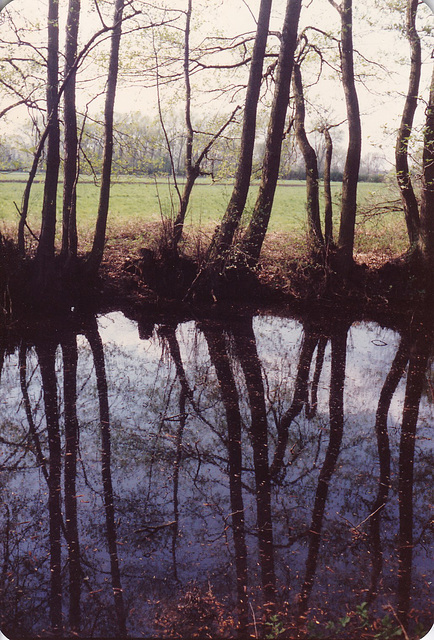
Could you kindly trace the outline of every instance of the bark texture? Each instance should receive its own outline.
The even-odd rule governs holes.
[[[324,244],[324,240],[321,228],[319,198],[319,176],[317,158],[316,152],[310,143],[307,136],[305,128],[305,104],[301,71],[299,64],[295,64],[293,72],[293,85],[296,109],[295,122],[295,131],[298,144],[302,152],[305,164],[306,170],[307,217],[309,241],[313,250]]]
[[[107,83],[104,118],[105,128],[105,140],[99,206],[92,250],[88,262],[89,272],[95,276],[102,260],[105,242],[110,193],[113,151],[113,130],[114,110],[119,64],[119,54],[122,29],[122,20],[125,0],[116,0],[115,7]]]
[[[58,62],[59,46],[59,9],[58,0],[50,0],[48,7],[48,41],[47,64],[47,87],[46,92],[47,114],[47,137],[46,170],[43,201],[41,230],[37,252],[37,279],[40,286],[45,289],[51,279],[54,260],[54,245],[56,225],[56,205],[58,180],[60,160],[60,133],[58,112],[59,68]]]
[[[263,67],[269,28],[272,0],[261,0],[255,40],[250,69],[246,97],[241,142],[241,146],[234,186],[230,201],[220,226],[216,232],[210,254],[211,261],[224,255],[230,247],[244,209],[249,189],[252,169],[253,154],[256,131],[256,120],[258,103],[262,81]]]
[[[416,16],[418,4],[418,0],[408,0],[407,4],[406,19],[407,36],[410,44],[411,60],[409,84],[396,143],[395,153],[396,175],[401,194],[410,246],[414,245],[418,241],[419,229],[419,205],[413,187],[410,175],[408,159],[408,145],[417,106],[421,72],[421,44],[416,28]]]
[[[65,60],[65,77],[69,75],[69,79],[65,86],[64,93],[64,179],[63,200],[62,253],[64,258],[74,258],[77,254],[76,198],[76,187],[78,176],[78,147],[76,105],[76,66],[80,8],[80,0],[70,0],[66,29]]]
[[[250,266],[255,266],[258,261],[270,218],[279,172],[281,156],[281,151],[288,105],[291,80],[301,7],[301,0],[288,0],[281,38],[281,44],[277,68],[276,83],[269,123],[266,144],[260,187],[251,220],[244,235],[241,245],[241,250],[245,255]]]
[[[352,0],[343,0],[339,8],[341,19],[341,36],[340,49],[342,81],[345,96],[348,125],[349,140],[345,165],[343,174],[341,216],[338,243],[338,248],[340,260],[339,265],[342,273],[345,277],[350,270],[353,263],[353,255],[357,201],[357,190],[361,151],[361,123],[358,99],[355,81],[354,64]]]

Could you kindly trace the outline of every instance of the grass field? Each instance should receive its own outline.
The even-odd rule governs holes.
[[[157,182],[140,178],[126,176],[114,179],[111,190],[109,232],[117,233],[123,227],[138,233],[145,222],[161,220],[161,216],[170,216],[177,210],[177,195],[172,186],[162,179]],[[356,251],[363,254],[372,251],[393,255],[404,250],[406,246],[406,237],[402,214],[396,212],[386,214],[365,220],[359,217],[356,240]],[[286,234],[299,241],[305,238],[305,184],[301,181],[283,181],[278,184],[269,230]],[[188,227],[210,229],[216,225],[224,212],[231,192],[231,184],[213,183],[204,179],[198,181],[193,192],[186,223]],[[14,202],[20,206],[27,175],[17,173],[2,173],[0,177],[0,225],[11,230],[17,225],[18,215]],[[98,206],[99,188],[91,178],[85,178],[78,184],[78,225],[83,244],[91,236]],[[397,197],[387,185],[375,183],[359,183],[359,205],[362,210],[371,202],[387,201]],[[43,183],[40,177],[32,188],[28,220],[30,226],[36,233],[39,229],[43,190]],[[246,219],[254,206],[258,184],[252,184],[246,209]],[[338,217],[340,192],[340,183],[333,184],[333,196],[336,203],[335,210]],[[59,190],[59,211],[61,211],[61,190]]]

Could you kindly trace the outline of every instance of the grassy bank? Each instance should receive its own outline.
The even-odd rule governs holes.
[[[177,193],[164,178],[157,181],[129,176],[114,178],[111,193],[109,227],[109,234],[115,237],[122,234],[122,230],[135,233],[138,241],[142,240],[149,222],[158,223],[163,216],[172,216],[177,207]],[[379,216],[359,216],[357,225],[356,252],[363,255],[372,252],[382,255],[389,256],[401,253],[406,247],[405,227],[402,213],[389,212]],[[279,233],[286,237],[288,243],[304,244],[305,232],[305,184],[301,181],[281,181],[278,186],[269,229],[271,234]],[[209,179],[199,180],[193,192],[186,223],[188,228],[210,230],[218,223],[224,211],[231,192],[231,183],[211,183]],[[20,205],[27,175],[23,173],[2,173],[0,177],[0,226],[15,229],[19,216],[15,204]],[[99,187],[90,177],[84,177],[78,185],[78,223],[82,248],[86,249],[92,234],[98,205]],[[397,197],[387,185],[375,183],[359,183],[359,205],[362,212],[370,209],[373,203],[388,201]],[[28,221],[30,226],[35,232],[39,230],[43,191],[42,177],[34,183],[30,203]],[[258,186],[253,183],[246,208],[246,221],[253,208]],[[336,204],[335,211],[339,212],[339,204],[341,185],[336,182],[333,186],[333,196]],[[61,190],[59,190],[58,205],[61,212]],[[336,218],[335,229],[339,225]]]

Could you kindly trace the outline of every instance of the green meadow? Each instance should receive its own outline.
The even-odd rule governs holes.
[[[126,176],[114,178],[111,189],[109,224],[109,232],[117,233],[123,228],[140,234],[142,225],[152,221],[157,222],[176,213],[178,199],[173,183],[160,177],[157,181],[137,177]],[[397,197],[385,183],[359,183],[359,207],[361,212],[357,222],[356,251],[363,253],[372,251],[393,254],[401,252],[406,246],[406,237],[402,214],[394,212],[368,217],[362,214],[374,205]],[[278,184],[269,228],[270,232],[279,232],[299,240],[305,237],[305,185],[303,181],[282,181]],[[231,183],[215,183],[203,178],[197,182],[192,195],[186,223],[187,228],[210,230],[216,225],[224,212],[231,192]],[[0,226],[12,230],[19,220],[16,206],[20,207],[27,174],[3,173],[0,177]],[[91,178],[85,177],[78,183],[78,224],[82,242],[91,236],[98,208],[99,186]],[[43,191],[43,179],[39,176],[32,187],[28,220],[30,227],[36,234],[39,228]],[[258,187],[258,183],[252,183],[245,215],[246,221],[253,208]],[[335,203],[335,214],[338,218],[341,185],[337,182],[333,186],[333,196]],[[58,198],[60,212],[62,195],[60,187]],[[335,229],[339,225],[336,218]],[[178,186],[182,191],[182,182]]]

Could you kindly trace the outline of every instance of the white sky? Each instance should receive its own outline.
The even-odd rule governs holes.
[[[355,16],[354,31],[355,45],[366,58],[385,64],[389,72],[379,71],[379,79],[367,79],[366,86],[360,85],[359,92],[364,140],[364,154],[373,150],[380,152],[379,144],[388,158],[393,155],[394,131],[398,124],[408,80],[408,43],[403,39],[399,39],[396,34],[384,28],[390,20],[390,12],[386,9],[382,11],[375,8],[373,0],[355,1]],[[252,14],[256,16],[260,0],[195,0],[196,14],[196,25],[201,33],[212,33],[217,26],[222,32],[235,34],[244,31],[252,31],[255,25]],[[312,0],[302,9],[301,26],[314,25],[324,30],[334,27],[337,36],[339,21],[337,13],[326,0]],[[156,112],[152,95],[148,90],[120,86],[116,106],[117,112],[142,111],[148,115]],[[345,108],[342,89],[336,81],[336,74],[329,73],[329,80],[324,79],[321,85],[311,90],[310,97],[320,96],[321,104],[332,110],[337,121],[345,119]],[[21,15],[44,21],[46,12],[46,0],[13,0],[0,16],[0,33],[6,26],[4,13],[9,12],[19,24]],[[427,88],[433,62],[431,55],[434,42],[426,37],[423,51],[424,73],[421,88],[422,97],[427,97]],[[284,10],[285,0],[275,0],[271,29],[280,31]],[[23,112],[17,111],[0,123],[0,132],[22,126]],[[434,28],[434,16],[423,3],[419,10],[418,25],[420,30],[424,27]],[[82,30],[90,33],[99,26],[95,17],[82,21]],[[359,15],[364,12],[371,16],[375,26],[371,27],[359,19]],[[173,8],[185,8],[187,0],[172,0],[168,5]],[[396,11],[393,22],[405,24],[405,11],[401,15]],[[61,13],[65,14],[68,0],[60,0]],[[95,104],[95,108],[102,109],[102,97]],[[419,123],[423,118],[423,108],[419,108]],[[170,108],[182,110],[182,104]],[[222,103],[222,108],[228,107]]]

